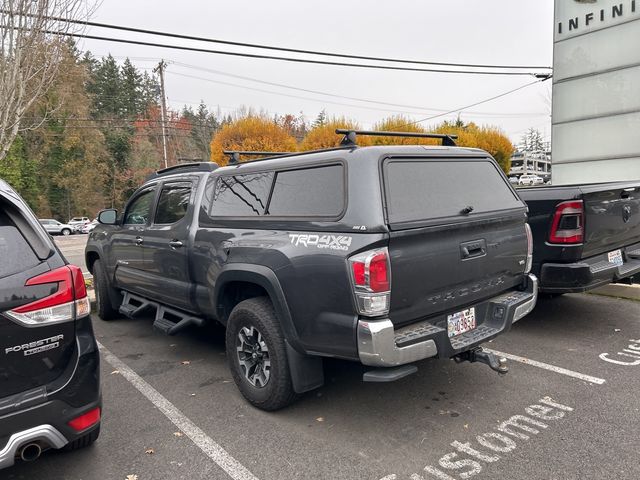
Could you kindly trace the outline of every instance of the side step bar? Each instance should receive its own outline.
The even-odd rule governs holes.
[[[202,326],[204,323],[204,319],[188,314],[188,313],[173,309],[130,293],[123,290],[124,299],[118,311],[130,319],[138,316],[149,309],[154,308],[156,311],[155,319],[153,324],[154,328],[162,332],[167,335],[174,335],[182,330],[191,326]]]

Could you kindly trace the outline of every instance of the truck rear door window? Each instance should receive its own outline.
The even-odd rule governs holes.
[[[390,224],[405,224],[415,222],[433,223],[439,219],[465,218],[464,209],[473,208],[470,216],[490,212],[525,207],[509,186],[496,166],[488,160],[409,160],[396,159],[385,162],[384,171],[388,220]]]
[[[327,166],[278,172],[276,177],[272,195],[268,210],[268,214],[272,216],[287,216],[304,217],[315,216],[336,217],[343,211],[345,201],[344,174],[343,165],[331,165]]]
[[[0,278],[2,278],[28,269],[38,265],[39,261],[33,250],[22,234],[10,220],[6,215],[0,212],[0,260]]]
[[[191,192],[191,183],[177,183],[175,184],[165,184],[162,188],[159,199],[154,221],[155,224],[172,224],[182,219],[186,214],[189,204]]]

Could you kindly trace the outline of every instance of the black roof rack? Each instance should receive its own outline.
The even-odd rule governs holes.
[[[336,129],[334,133],[345,135],[341,142],[341,145],[346,146],[355,146],[357,135],[370,136],[382,136],[424,138],[429,138],[442,139],[442,146],[456,146],[455,140],[459,136],[451,134],[438,134],[428,133],[406,132],[384,131],[372,131],[360,130],[340,129]]]
[[[214,162],[195,162],[193,163],[186,163],[180,164],[162,169],[155,172],[148,176],[146,180],[170,174],[194,171],[203,172],[210,172],[220,167]]]
[[[239,164],[240,155],[253,156],[273,157],[278,156],[294,154],[299,152],[281,152],[259,151],[241,151],[227,150],[223,150],[223,154],[229,156],[228,165],[234,165]]]

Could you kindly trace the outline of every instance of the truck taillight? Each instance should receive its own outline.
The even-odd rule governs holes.
[[[528,223],[525,223],[525,228],[527,240],[527,255],[525,269],[524,273],[529,273],[532,267],[533,249],[533,240],[532,231]]]
[[[379,316],[389,314],[391,282],[390,273],[390,264],[388,251],[386,247],[361,253],[349,258],[350,272],[358,311],[361,315],[370,316]]]
[[[549,238],[549,243],[568,244],[578,244],[583,242],[584,236],[584,208],[582,199],[575,201],[568,201],[558,204],[555,211]]]
[[[76,265],[68,265],[52,270],[27,280],[24,286],[30,286],[46,284],[57,284],[55,291],[48,296],[4,313],[14,320],[27,326],[36,326],[67,322],[90,314],[90,303],[88,299],[82,271]]]

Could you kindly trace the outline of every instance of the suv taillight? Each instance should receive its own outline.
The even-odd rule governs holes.
[[[527,240],[527,257],[526,262],[525,269],[524,273],[529,273],[532,267],[533,249],[533,242],[532,231],[529,224],[525,222],[525,228]]]
[[[46,284],[57,284],[56,290],[48,296],[4,313],[14,320],[27,326],[38,326],[66,322],[88,315],[90,311],[90,304],[87,294],[81,269],[74,265],[67,265],[42,274],[27,280],[24,286],[30,286]]]
[[[558,204],[555,211],[549,238],[549,243],[570,244],[578,244],[583,242],[584,234],[584,208],[582,199],[575,201],[569,201]]]
[[[370,316],[379,316],[389,314],[391,282],[390,273],[390,262],[387,247],[358,254],[348,259],[352,283],[358,311],[361,315]]]

